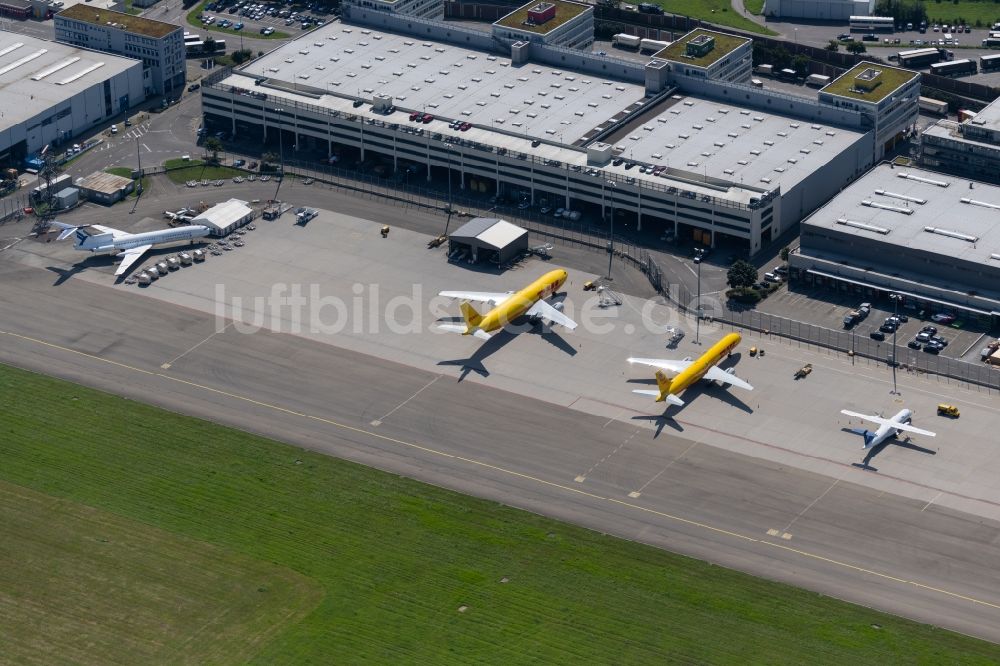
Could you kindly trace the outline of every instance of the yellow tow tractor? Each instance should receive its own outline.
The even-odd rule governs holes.
[[[596,289],[597,284],[596,286],[593,281],[586,281],[583,285],[583,289],[584,291],[588,291]]]
[[[945,416],[953,418],[958,418],[960,415],[960,411],[956,406],[948,404],[937,404],[937,411],[938,415]]]
[[[805,377],[809,375],[812,371],[812,367],[811,363],[808,363],[795,372],[794,377],[797,380]]]
[[[749,348],[748,352],[751,357],[757,356],[758,352],[758,348],[755,346],[753,346]]]

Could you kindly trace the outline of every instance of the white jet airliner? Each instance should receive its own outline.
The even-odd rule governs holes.
[[[193,225],[134,234],[99,225],[73,226],[58,222],[52,223],[62,230],[57,240],[63,240],[75,234],[76,238],[74,249],[88,251],[97,254],[121,254],[122,260],[115,272],[116,277],[122,275],[147,251],[155,245],[192,240],[209,235],[210,230],[207,226]]]
[[[841,410],[841,414],[859,418],[879,424],[878,428],[875,432],[865,429],[850,429],[855,433],[863,436],[864,440],[863,449],[868,449],[880,444],[889,438],[898,436],[901,432],[905,432],[934,437],[936,433],[914,427],[910,424],[913,414],[912,410],[904,408],[892,417],[888,419],[875,415],[867,415],[847,410]]]

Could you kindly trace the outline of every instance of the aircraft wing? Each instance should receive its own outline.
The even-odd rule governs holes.
[[[577,323],[548,303],[543,300],[539,300],[525,313],[530,316],[540,317],[571,330],[577,328]]]
[[[691,365],[693,361],[662,359],[638,358],[631,357],[627,359],[629,363],[636,363],[649,366],[654,367],[678,374]]]
[[[143,245],[125,251],[122,255],[122,260],[115,272],[115,276],[119,276],[126,272],[142,255],[152,247],[152,245]]]
[[[130,235],[126,232],[108,227],[100,225],[88,225],[92,228],[102,233],[110,233],[115,239]],[[149,249],[148,247],[145,249]]]
[[[467,291],[441,291],[439,296],[477,302],[489,303],[493,305],[498,305],[509,298],[511,294],[507,293],[477,292]]]
[[[898,422],[875,415],[867,415],[847,410],[841,410],[842,414],[867,420],[881,425],[885,425],[903,431],[926,436],[936,436],[936,433],[918,428],[908,424]]]
[[[747,382],[735,376],[716,366],[711,366],[704,376],[705,379],[718,381],[748,390],[753,390],[753,387]]]

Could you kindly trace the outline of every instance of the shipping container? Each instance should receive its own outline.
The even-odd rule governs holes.
[[[947,115],[949,107],[947,102],[939,100],[923,97],[918,97],[918,105],[921,110],[931,113],[937,114],[942,116]]]

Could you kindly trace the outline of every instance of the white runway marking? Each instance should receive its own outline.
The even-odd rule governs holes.
[[[791,526],[811,508],[828,493],[839,483],[840,479],[836,479],[827,489],[811,502],[791,520],[791,522],[784,528],[783,532],[787,533]],[[782,538],[785,538],[783,534]]]
[[[943,491],[937,493],[921,510],[922,513],[924,511],[933,504],[936,500],[940,498],[943,493]]]
[[[585,473],[580,475],[574,479],[578,482],[583,482],[587,477],[592,472],[601,464],[614,455],[620,450],[641,431],[638,429],[623,441],[613,450],[595,463]]]
[[[396,411],[404,406],[422,392],[429,387],[439,379],[442,375],[437,375],[429,382],[419,389],[412,395],[380,418],[371,421],[371,425],[376,426],[380,425],[383,422]]]
[[[629,496],[634,498],[640,496],[644,489],[657,479],[678,461],[686,455],[690,451],[702,441],[700,439],[695,441],[690,445],[681,453],[675,457],[655,475],[644,484],[637,490],[629,494]]]
[[[193,351],[217,335],[223,332],[233,324],[232,321],[228,323],[221,329],[214,332],[187,350],[170,361],[162,364],[160,367],[165,370],[170,368],[175,363],[186,355]]]

